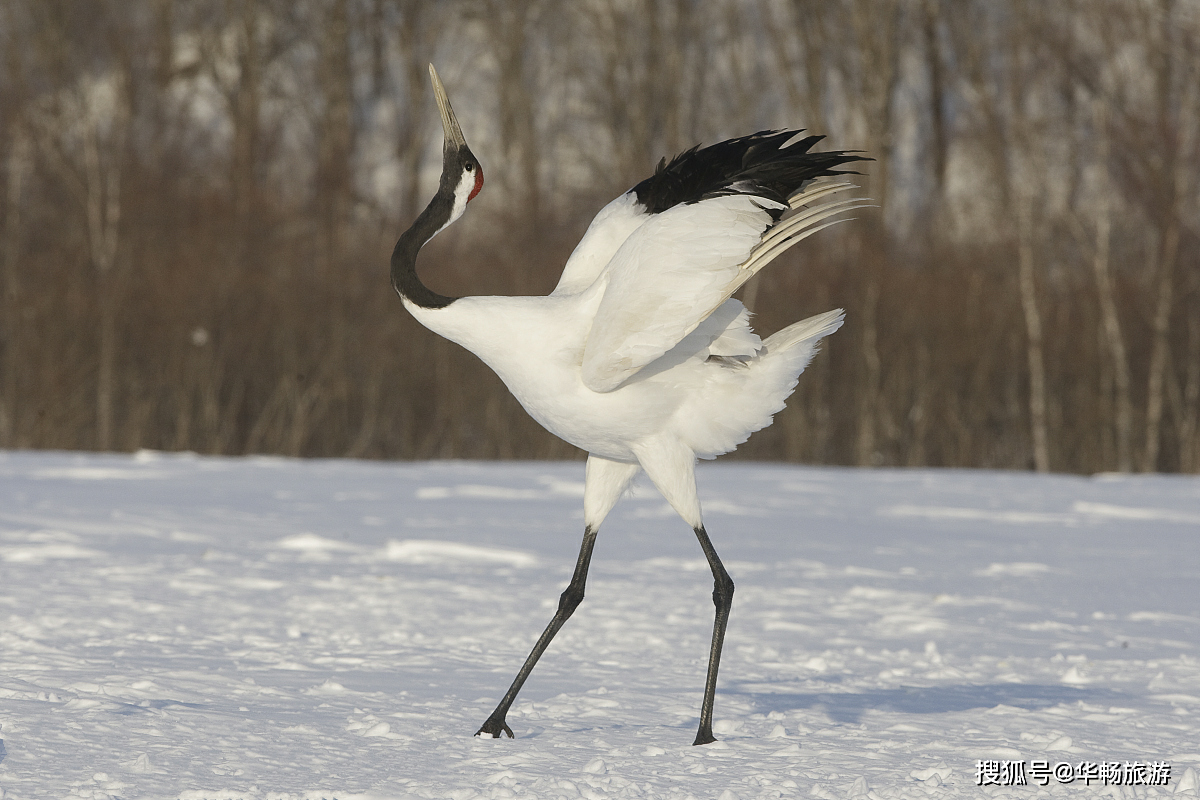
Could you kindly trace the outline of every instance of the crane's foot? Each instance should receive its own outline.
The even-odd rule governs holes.
[[[507,724],[504,717],[497,717],[493,716],[488,718],[475,735],[476,736],[487,734],[494,738],[500,738],[502,732],[510,738],[515,738],[511,729]]]
[[[709,744],[717,741],[709,728],[701,727],[698,731],[695,741],[694,741],[692,746]]]

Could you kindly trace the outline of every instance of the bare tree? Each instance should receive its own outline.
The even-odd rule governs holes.
[[[901,24],[901,3],[897,0],[884,3],[857,0],[851,6],[849,23],[853,32],[852,47],[843,46],[844,72],[857,83],[857,110],[866,134],[863,148],[875,158],[867,183],[870,194],[880,205],[882,219],[887,220],[890,172],[894,144],[892,140],[894,97],[900,74],[899,56],[904,28]],[[882,361],[878,346],[880,270],[887,267],[886,239],[880,238],[876,245],[884,245],[882,253],[868,255],[864,297],[860,312],[862,362],[865,375],[859,393],[859,428],[857,440],[858,464],[869,465],[875,462],[877,449],[877,429],[879,422],[879,394],[882,382]]]
[[[782,67],[778,72],[791,108],[798,111],[803,126],[811,130],[824,131],[830,129],[825,107],[828,76],[835,44],[831,32],[837,20],[833,18],[838,7],[822,0],[792,0],[777,5],[772,17],[765,25],[774,60]]]
[[[29,169],[32,152],[30,139],[19,117],[10,126],[8,141],[8,154],[5,173],[6,182],[3,262],[4,266],[3,302],[4,331],[3,382],[0,391],[0,447],[16,447],[21,443],[17,435],[20,391],[19,368],[22,362],[22,341],[20,320],[22,316],[20,270],[22,224],[21,215],[23,188]]]
[[[928,146],[934,181],[933,214],[935,225],[931,230],[932,235],[939,236],[936,224],[941,221],[941,212],[948,178],[950,123],[949,119],[948,82],[940,38],[941,0],[925,0],[921,20],[921,31],[929,81],[930,125],[930,140]]]
[[[1049,440],[1046,397],[1047,393],[1043,333],[1035,274],[1034,245],[1034,228],[1031,207],[1034,199],[1028,195],[1018,196],[1016,209],[1018,240],[1018,279],[1021,303],[1025,323],[1027,364],[1029,376],[1029,390],[1028,401],[1035,470],[1047,473],[1050,469]]]
[[[256,228],[263,169],[264,126],[263,107],[267,97],[267,74],[282,49],[279,16],[272,13],[271,0],[228,0],[226,7],[227,16],[204,19],[209,24],[201,28],[201,70],[219,90],[225,102],[232,133],[225,170],[232,206],[232,226],[225,255],[227,268],[235,275],[242,266]]]
[[[1120,31],[1110,31],[1110,35],[1130,36],[1146,55],[1146,73],[1125,71],[1121,87],[1123,118],[1118,130],[1122,138],[1120,152],[1126,177],[1149,220],[1148,266],[1154,285],[1151,316],[1152,339],[1147,377],[1144,440],[1141,468],[1148,472],[1159,468],[1171,318],[1176,302],[1175,277],[1182,232],[1185,164],[1180,133],[1197,114],[1196,24],[1178,11],[1176,0],[1156,0],[1150,3],[1133,3],[1113,7],[1125,24]]]
[[[1200,306],[1195,300],[1200,299],[1200,278],[1196,278],[1198,272],[1193,270],[1192,309],[1188,317],[1188,333],[1185,383],[1179,405],[1179,427],[1180,471],[1190,473],[1200,471]]]
[[[0,47],[5,53],[0,68],[0,111],[10,120],[0,144],[5,148],[4,239],[1,257],[3,271],[0,286],[0,308],[3,316],[0,349],[0,447],[18,447],[18,400],[20,392],[19,371],[22,364],[20,270],[23,190],[30,167],[32,144],[23,120],[24,100],[20,91],[22,64],[16,53],[18,23],[12,5],[0,7]]]
[[[396,45],[399,76],[397,80],[403,91],[403,103],[398,110],[396,149],[402,192],[400,207],[402,219],[413,219],[420,211],[420,173],[426,128],[427,64],[432,60],[433,42],[436,32],[433,24],[438,8],[417,0],[388,0],[396,7]]]
[[[316,131],[317,147],[315,190],[322,230],[318,247],[318,264],[328,271],[344,247],[343,235],[353,198],[354,155],[353,96],[353,74],[351,62],[351,29],[349,13],[349,0],[329,0],[323,11],[320,59],[317,78],[322,102]]]
[[[697,144],[702,135],[696,115],[702,113],[695,108],[686,114],[682,105],[689,100],[703,108],[706,92],[713,91],[712,76],[717,68],[706,55],[715,31],[724,32],[731,41],[723,54],[733,58],[728,49],[733,48],[729,15],[718,21],[703,5],[694,7],[685,0],[656,0],[628,5],[589,1],[578,6],[580,37],[589,44],[589,61],[576,66],[576,75],[599,123],[611,132],[614,163],[596,169],[616,177],[611,186],[627,188],[664,156]],[[722,105],[735,105],[737,92],[730,91],[722,95]]]
[[[1117,470],[1128,473],[1133,469],[1132,428],[1133,419],[1132,384],[1124,336],[1116,303],[1116,294],[1110,266],[1111,218],[1112,194],[1109,179],[1109,109],[1105,98],[1096,98],[1092,101],[1094,129],[1097,141],[1097,153],[1096,160],[1101,181],[1096,191],[1097,203],[1094,244],[1092,261],[1103,325],[1103,334],[1111,356],[1116,399],[1115,424],[1117,459]],[[1084,240],[1086,235],[1074,217],[1077,227],[1077,238]]]
[[[497,109],[502,156],[499,174],[525,221],[538,220],[541,214],[541,197],[539,169],[539,150],[541,145],[536,118],[537,75],[533,58],[537,20],[547,4],[545,0],[482,0],[483,18],[489,32],[489,44],[497,65],[496,87]]]
[[[97,423],[96,444],[102,451],[113,447],[117,344],[116,324],[122,279],[118,266],[121,220],[121,185],[130,120],[128,86],[125,74],[113,73],[106,84],[84,80],[55,97],[49,98],[36,110],[33,118],[43,155],[79,203],[86,233],[89,259],[95,273],[99,314],[95,410]]]
[[[1043,21],[1037,18],[1038,11],[1025,0],[1015,0],[1010,9],[1015,13],[1007,31],[1007,74],[1002,78],[1005,82],[1005,104],[1010,122],[1006,137],[1009,150],[1005,158],[1010,167],[1006,178],[1013,188],[1005,194],[1013,205],[1008,209],[1015,222],[1017,249],[1019,296],[1025,324],[1026,358],[1029,380],[1028,404],[1034,466],[1038,472],[1049,472],[1051,463],[1047,409],[1047,383],[1042,319],[1036,275],[1035,254],[1037,247],[1034,207],[1038,197],[1038,183],[1045,166],[1036,143],[1038,121],[1030,111],[1030,98],[1037,95],[1033,82],[1037,72],[1032,42],[1036,41],[1032,34]]]

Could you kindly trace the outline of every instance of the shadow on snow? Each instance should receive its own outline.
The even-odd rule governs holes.
[[[856,693],[814,693],[764,692],[726,688],[720,694],[742,696],[753,704],[758,712],[785,711],[800,709],[822,710],[831,720],[841,723],[858,723],[866,710],[918,714],[933,714],[994,707],[1002,705],[1031,710],[1040,710],[1063,704],[1082,702],[1112,703],[1120,701],[1128,702],[1128,695],[1110,689],[1098,688],[1081,688],[1058,685],[1005,684],[960,685],[933,687],[911,687]]]

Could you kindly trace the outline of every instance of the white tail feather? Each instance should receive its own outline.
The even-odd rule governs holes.
[[[814,342],[838,330],[844,322],[845,313],[843,309],[837,309],[816,315],[788,326],[764,340],[764,346],[768,354],[785,350],[801,342],[810,341]]]
[[[711,372],[719,383],[710,392],[694,395],[690,414],[684,415],[690,422],[687,434],[687,443],[700,458],[710,458],[734,449],[753,432],[769,425],[773,416],[784,408],[788,397],[793,392],[800,374],[807,366],[816,352],[820,339],[839,329],[845,313],[839,309],[805,319],[778,332],[763,342],[763,349],[740,370],[723,370]]]

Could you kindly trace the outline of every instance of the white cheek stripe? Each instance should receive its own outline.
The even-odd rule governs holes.
[[[474,172],[468,172],[464,170],[463,176],[456,188],[451,214],[446,222],[429,237],[431,239],[449,226],[462,216],[466,209],[471,192],[474,188],[476,181]]]

